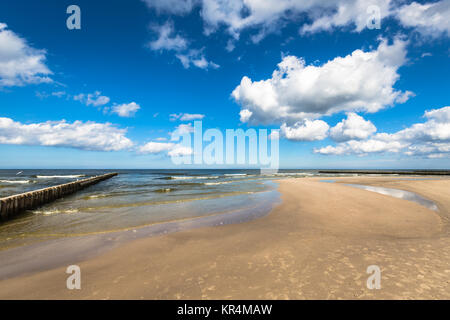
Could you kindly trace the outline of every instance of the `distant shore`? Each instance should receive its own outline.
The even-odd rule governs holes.
[[[373,174],[380,175],[430,175],[435,176],[450,175],[450,170],[318,170],[319,173],[328,174],[360,174],[369,175]]]
[[[385,176],[333,178],[336,183],[323,183],[321,178],[304,178],[279,180],[279,188],[283,202],[274,208],[269,215],[252,221],[224,226],[207,227],[132,241],[115,248],[104,254],[81,261],[75,259],[70,264],[79,264],[82,272],[82,290],[66,290],[66,266],[0,281],[0,299],[342,299],[450,299],[450,230],[449,226],[450,204],[450,178],[408,180]],[[413,202],[351,187],[347,183],[389,187],[413,192],[436,203],[439,211],[433,211]],[[380,290],[371,290],[366,287],[367,269],[371,265],[379,266],[382,273]]]

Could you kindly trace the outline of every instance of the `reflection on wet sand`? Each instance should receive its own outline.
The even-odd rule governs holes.
[[[423,206],[432,210],[437,211],[438,209],[437,205],[432,201],[424,198],[415,193],[403,190],[397,189],[388,188],[363,185],[355,184],[347,184],[345,185],[355,187],[357,188],[378,193],[409,201],[412,201],[418,203]]]

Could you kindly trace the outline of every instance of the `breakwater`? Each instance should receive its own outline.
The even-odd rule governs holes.
[[[395,174],[400,175],[450,175],[450,170],[394,170],[391,171],[387,170],[386,171],[380,170],[319,170],[319,173],[326,174],[382,174],[386,174],[391,175]]]
[[[109,173],[102,175],[93,177],[72,182],[46,188],[15,195],[3,198],[0,198],[0,220],[5,220],[10,219],[19,213],[27,210],[31,210],[62,197],[72,194],[89,186],[93,185],[117,175],[117,173]]]

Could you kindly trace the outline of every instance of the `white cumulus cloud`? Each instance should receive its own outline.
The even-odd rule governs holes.
[[[189,124],[180,124],[180,125],[176,127],[176,131],[180,134],[190,133],[194,132],[194,128],[191,123],[187,123]]]
[[[251,117],[253,113],[253,112],[247,109],[244,109],[239,112],[240,117],[240,121],[244,123],[248,122]]]
[[[102,123],[77,121],[70,123],[64,120],[60,121],[50,121],[38,123],[26,124],[21,123],[8,118],[0,118],[0,144],[29,145],[63,147],[68,147],[86,150],[103,151],[117,151],[131,148],[133,145],[132,141],[126,137],[127,130],[118,128],[109,123]]]
[[[171,149],[168,153],[168,155],[173,157],[184,156],[192,155],[193,153],[193,152],[192,148],[184,146],[179,145],[175,145],[175,147]]]
[[[429,2],[422,4],[415,2],[402,6],[396,11],[396,15],[400,22],[405,27],[410,27],[414,28],[422,34],[434,37],[444,34],[445,35],[450,36],[450,0],[442,0],[437,2]]]
[[[345,57],[337,57],[320,66],[307,65],[303,59],[293,56],[285,56],[268,80],[253,81],[247,76],[243,77],[240,84],[232,91],[232,97],[241,105],[243,110],[249,110],[252,114],[246,119],[255,123],[293,122],[307,118],[315,118],[344,111],[358,111],[375,112],[397,102],[404,102],[412,93],[402,92],[393,87],[399,77],[397,70],[406,62],[406,42],[397,37],[392,44],[388,44],[387,40],[382,39],[378,47],[371,51],[356,50]]]
[[[94,93],[86,94],[82,93],[74,96],[73,99],[82,103],[88,106],[95,106],[93,107],[101,106],[105,105],[110,102],[110,98],[106,96],[102,95],[100,91],[95,91]]]
[[[380,134],[370,139],[366,140],[351,140],[344,143],[339,144],[336,146],[327,146],[319,149],[315,149],[315,152],[326,155],[336,155],[353,154],[357,154],[362,155],[370,153],[391,152],[397,153],[407,145],[399,141],[386,140],[385,137],[388,137]]]
[[[135,114],[140,108],[140,107],[137,103],[133,102],[130,102],[132,103],[116,105],[112,107],[112,112],[115,113],[121,117],[133,117]]]
[[[20,37],[12,31],[7,29],[7,25],[0,22],[0,87],[15,86],[20,86],[28,84],[44,83],[52,82],[52,79],[49,77],[52,73],[45,63],[46,57],[46,51],[33,48],[29,46],[25,39]]]
[[[431,158],[435,158],[450,157],[450,106],[425,112],[424,116],[427,120],[422,123],[416,123],[407,128],[394,133],[379,133],[369,137],[364,140],[351,140],[337,144],[336,146],[328,146],[321,148],[315,149],[315,153],[339,155],[348,154],[358,154],[363,155],[371,153],[394,152],[414,156],[423,156]]]
[[[175,145],[174,143],[154,142],[149,142],[139,148],[139,152],[146,154],[160,153],[162,152],[171,150],[174,146]]]
[[[347,114],[347,118],[338,123],[336,126],[330,129],[330,135],[332,139],[339,142],[351,140],[358,140],[367,139],[371,135],[377,130],[371,121],[366,120],[362,117],[355,113],[351,112]]]
[[[139,152],[143,154],[157,154],[165,152],[170,156],[177,156],[192,155],[193,151],[190,147],[182,146],[182,145],[169,142],[149,142],[139,148]]]
[[[294,126],[290,127],[283,123],[280,129],[282,135],[289,140],[304,141],[309,141],[322,140],[326,138],[328,134],[329,127],[327,123],[321,120],[315,120],[311,121],[306,119],[305,121],[296,123]]]

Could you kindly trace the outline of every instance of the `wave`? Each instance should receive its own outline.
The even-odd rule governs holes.
[[[224,174],[224,176],[247,176],[247,174],[243,173],[236,173],[232,174]]]
[[[276,173],[266,175],[268,176],[300,176],[304,177],[307,176],[315,176],[317,175],[313,173],[301,172],[286,172],[284,173]]]
[[[49,215],[56,214],[71,214],[80,212],[76,209],[51,209],[47,210],[33,210],[32,212],[35,214]]]
[[[203,184],[205,185],[219,185],[233,183],[233,181],[223,181],[221,182],[207,182]]]
[[[177,190],[174,188],[164,188],[155,190],[153,191],[159,193],[164,193],[171,192]]]
[[[47,179],[60,178],[64,178],[68,179],[75,178],[85,177],[87,175],[82,174],[80,175],[53,175],[49,176],[39,175],[34,176],[39,179]]]
[[[184,180],[201,179],[215,179],[220,178],[217,176],[172,176],[168,177],[164,177],[159,179],[168,180]]]
[[[81,198],[84,200],[94,199],[101,198],[110,197],[114,195],[108,194],[98,194],[96,195],[92,195],[84,197]]]
[[[138,191],[140,190],[129,190],[131,191],[112,192],[108,193],[96,194],[89,195],[81,197],[82,200],[98,199],[102,198],[117,197],[128,196],[144,194],[148,193],[148,190]]]
[[[0,183],[5,183],[16,184],[20,184],[33,183],[33,181],[31,180],[0,180]]]

